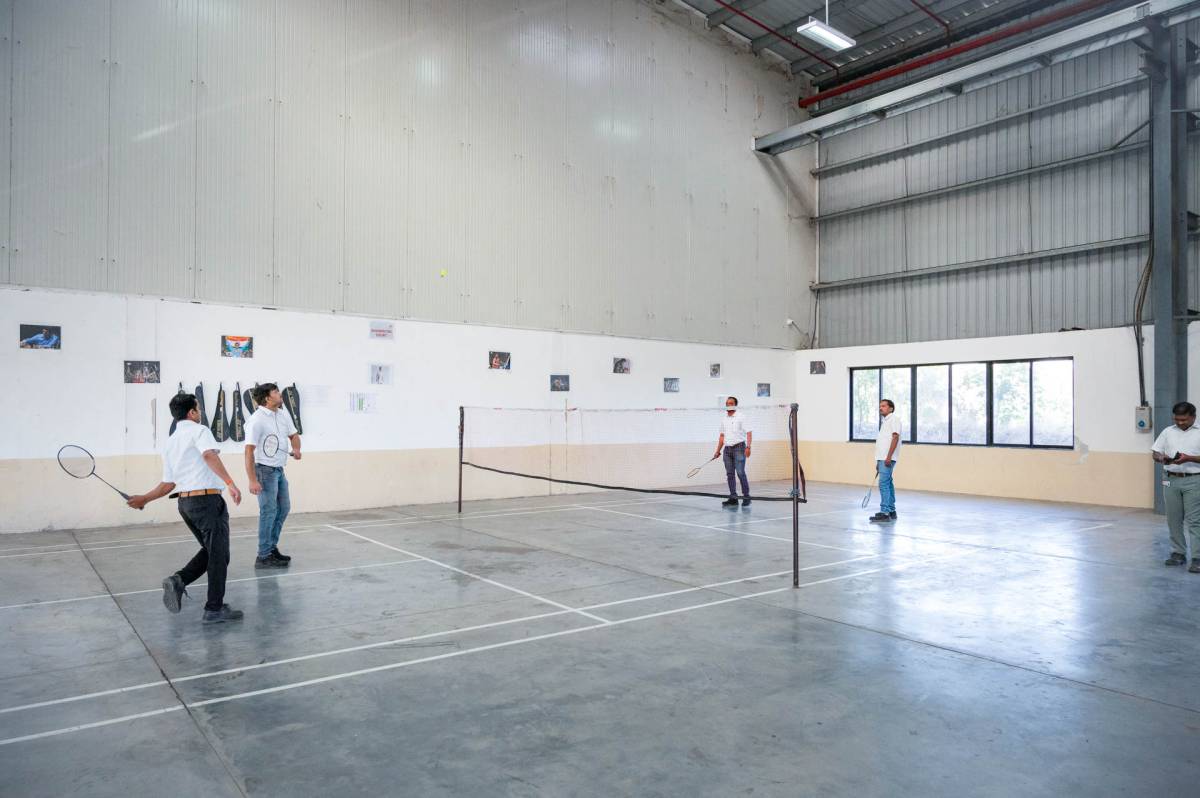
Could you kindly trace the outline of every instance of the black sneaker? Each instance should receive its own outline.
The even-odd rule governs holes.
[[[897,513],[893,511],[888,516],[890,520],[895,520],[898,518]]]
[[[162,601],[167,610],[172,613],[179,613],[181,610],[181,605],[182,597],[187,595],[186,588],[181,578],[178,574],[174,574],[164,579],[162,583],[163,592]]]
[[[723,507],[734,507],[738,506],[738,501],[736,497],[731,497],[725,500],[722,504]]]
[[[893,520],[894,516],[887,513],[879,512],[867,519],[871,522],[884,522]]]
[[[264,557],[262,556],[256,558],[254,565],[255,569],[267,569],[284,568],[288,567],[288,562],[281,559],[277,558],[272,554],[269,554]]]
[[[1172,553],[1170,557],[1163,563],[1167,566],[1178,566],[1183,565],[1188,561],[1185,555],[1181,553]]]
[[[221,623],[229,621],[237,621],[242,620],[244,614],[242,611],[233,609],[227,604],[223,604],[219,610],[205,610],[203,619],[203,623],[207,624],[212,623]]]
[[[1188,570],[1189,573],[1196,573],[1200,574],[1200,558],[1193,558],[1189,567]]]
[[[751,505],[751,499],[748,497],[744,497],[742,500],[742,505],[743,507],[747,507]]]
[[[293,557],[285,555],[279,551],[277,547],[272,547],[271,553],[274,557],[289,564],[292,558]]]

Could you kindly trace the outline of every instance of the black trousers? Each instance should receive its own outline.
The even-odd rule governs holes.
[[[183,520],[203,548],[177,573],[185,584],[190,584],[207,572],[208,576],[206,610],[219,610],[224,602],[228,563],[230,558],[229,527],[229,515],[223,496],[218,494],[179,498],[178,509]]]

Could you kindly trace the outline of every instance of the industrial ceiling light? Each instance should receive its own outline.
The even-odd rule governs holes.
[[[825,22],[810,17],[808,21],[797,28],[797,32],[835,51],[841,51],[853,47],[856,43],[854,39],[842,33],[828,24],[829,14],[829,2],[826,0],[825,9]]]

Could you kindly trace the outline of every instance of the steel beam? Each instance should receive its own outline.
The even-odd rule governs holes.
[[[735,12],[731,10],[722,7],[706,15],[706,23],[710,28],[719,26],[725,23],[735,16]],[[767,0],[734,0],[730,4],[738,10],[746,11],[764,3]]]
[[[1169,30],[1155,26],[1151,27],[1153,50],[1147,56],[1147,72],[1150,77],[1151,146],[1151,237],[1154,249],[1152,265],[1152,304],[1154,319],[1154,368],[1153,419],[1155,436],[1173,423],[1171,411],[1172,404],[1185,399],[1187,387],[1187,322],[1183,319],[1187,311],[1187,199],[1186,192],[1187,152],[1187,115],[1173,113],[1173,109],[1186,107],[1187,43],[1185,26],[1178,25]],[[1160,474],[1154,473],[1155,512],[1164,513],[1162,492],[1159,488]]]
[[[849,125],[857,120],[934,95],[945,93],[948,88],[981,80],[985,86],[991,76],[1021,69],[1045,55],[1057,54],[1055,60],[1067,60],[1059,54],[1071,49],[1070,58],[1091,50],[1083,44],[1099,39],[1112,43],[1144,35],[1149,31],[1148,17],[1165,17],[1171,25],[1200,15],[1200,3],[1195,0],[1148,0],[1142,3],[1092,20],[1035,41],[891,91],[764,136],[753,138],[754,151],[770,154],[778,154],[808,143],[825,131]]]
[[[823,222],[838,218],[860,214],[889,207],[897,206],[994,184],[1049,171],[1053,171],[1078,165],[1092,161],[1110,158],[1144,149],[1148,146],[1148,142],[1138,142],[1100,151],[975,180],[860,206],[857,206],[810,217],[810,221]]]
[[[879,160],[883,160],[896,155],[919,150],[927,146],[950,140],[975,131],[995,127],[1045,111],[1073,103],[1097,95],[1120,91],[1139,86],[1146,81],[1146,76],[1142,75],[1136,77],[1114,82],[1106,85],[1000,116],[922,140],[894,147],[827,165],[811,170],[813,176],[818,177]]]
[[[935,275],[966,271],[1002,265],[1013,265],[1064,256],[1097,252],[1147,244],[1149,236],[1132,236],[1123,238],[996,257],[992,258],[877,274],[810,284],[810,290],[817,292],[853,287],[876,283],[902,281]]]

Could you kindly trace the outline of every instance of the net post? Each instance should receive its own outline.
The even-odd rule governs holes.
[[[792,554],[793,574],[793,587],[799,587],[799,538],[798,527],[799,517],[800,487],[797,434],[798,403],[791,403],[790,408],[788,429],[791,455],[792,476],[793,548]]]
[[[462,514],[463,461],[464,447],[465,417],[465,410],[463,406],[459,406],[458,448],[458,481],[457,504],[457,513]]]

